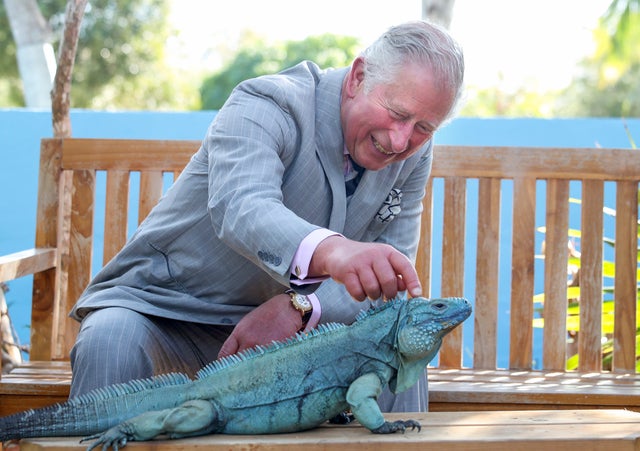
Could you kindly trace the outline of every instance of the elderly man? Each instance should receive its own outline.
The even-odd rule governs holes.
[[[210,360],[292,335],[325,322],[352,323],[357,313],[379,299],[421,295],[421,286],[413,265],[419,237],[421,202],[431,165],[432,138],[436,130],[452,115],[462,90],[464,66],[461,49],[444,30],[427,22],[411,22],[391,28],[355,59],[349,68],[325,71],[308,61],[275,75],[261,77],[241,83],[215,117],[200,147],[175,183],[120,252],[95,277],[71,313],[82,325],[71,356],[73,371],[72,396],[106,385],[178,370],[191,375]],[[404,396],[384,395],[380,401],[384,410],[426,410],[426,378]]]

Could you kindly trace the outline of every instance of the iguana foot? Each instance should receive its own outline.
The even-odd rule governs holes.
[[[406,429],[410,427],[412,431],[413,430],[417,429],[419,433],[421,426],[419,422],[414,420],[400,420],[392,422],[385,421],[383,425],[370,431],[377,434],[387,434],[394,433],[400,431],[404,433]]]
[[[353,414],[348,412],[343,412],[328,420],[330,424],[340,424],[342,425],[349,424],[355,420],[355,418]]]
[[[90,451],[102,445],[102,451],[106,451],[111,448],[114,451],[119,451],[119,449],[125,447],[129,440],[133,439],[133,437],[121,431],[117,426],[102,433],[95,434],[81,439],[80,443],[88,441],[97,440],[86,449]]]

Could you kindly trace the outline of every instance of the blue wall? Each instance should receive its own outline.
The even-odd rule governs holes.
[[[41,138],[52,136],[51,117],[50,112],[19,109],[0,110],[0,255],[32,248],[34,241],[39,143]],[[623,119],[570,119],[554,120],[532,119],[484,119],[458,118],[437,133],[437,143],[449,144],[492,145],[521,145],[551,147],[613,147],[630,148],[630,143]],[[171,139],[201,139],[215,114],[211,111],[176,113],[148,112],[101,112],[74,110],[71,116],[74,137],[144,138]],[[10,291],[7,296],[13,321],[23,343],[28,342],[31,277],[9,282]],[[640,119],[626,120],[630,135],[640,142]],[[472,189],[467,202],[469,214],[473,214],[476,203]],[[508,339],[502,340],[505,348],[499,359],[501,366],[506,364]],[[500,305],[502,324],[508,320],[508,305]],[[470,342],[472,327],[465,326],[465,342]],[[474,281],[470,279],[465,287],[472,289]],[[501,281],[501,285],[507,289],[505,299],[508,295],[508,283]],[[499,324],[499,334],[508,334],[508,329],[502,330]],[[500,265],[510,265],[506,259]],[[502,199],[506,206],[510,199]],[[469,240],[475,239],[470,232]]]

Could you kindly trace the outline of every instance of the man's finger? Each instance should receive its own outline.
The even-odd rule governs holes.
[[[400,253],[391,255],[390,261],[399,279],[401,279],[406,289],[409,293],[411,297],[418,297],[422,295],[422,286],[416,271],[408,258]]]
[[[239,345],[238,341],[232,333],[228,338],[223,344],[218,355],[218,358],[226,357],[234,354],[238,351]]]

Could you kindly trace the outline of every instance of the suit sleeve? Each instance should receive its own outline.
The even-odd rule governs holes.
[[[208,157],[209,184],[208,207],[214,230],[218,237],[237,252],[261,267],[284,286],[289,284],[289,266],[301,240],[317,227],[303,220],[283,204],[282,184],[284,171],[296,153],[300,134],[290,114],[274,98],[286,98],[272,83],[273,95],[266,95],[251,87],[237,88],[220,111],[211,126],[204,142]]]

